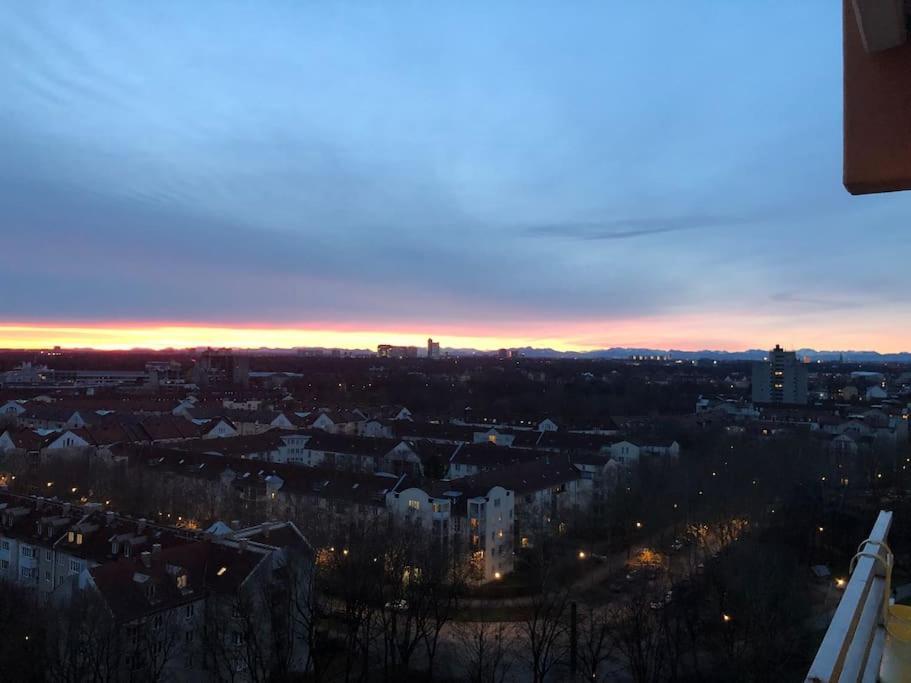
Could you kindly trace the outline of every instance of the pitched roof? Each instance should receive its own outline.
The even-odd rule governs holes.
[[[439,483],[435,488],[472,491],[477,490],[488,490],[494,486],[500,486],[521,495],[575,480],[580,479],[580,473],[572,464],[566,455],[551,455],[551,457],[489,470],[464,478]]]
[[[540,452],[532,450],[507,447],[485,442],[477,444],[467,444],[458,449],[452,456],[450,463],[469,465],[481,468],[501,467],[506,465],[527,462],[538,459],[546,459],[554,454]]]
[[[201,540],[162,550],[147,557],[148,566],[141,558],[122,559],[89,569],[92,579],[102,597],[118,620],[128,622],[143,616],[199,599],[209,593],[234,595],[267,554],[259,549],[230,546],[208,540]],[[186,588],[178,588],[177,579],[181,575],[186,576]]]
[[[8,435],[16,448],[28,451],[34,451],[39,450],[45,441],[45,437],[32,430],[25,428],[7,429],[4,433]]]

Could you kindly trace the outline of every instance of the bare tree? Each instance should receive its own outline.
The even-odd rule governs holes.
[[[48,616],[48,650],[46,665],[49,676],[56,681],[78,683],[85,681],[104,683],[121,680],[125,663],[123,630],[119,628],[112,615],[97,595],[87,592],[79,592],[68,605],[52,611]]]
[[[542,683],[554,667],[565,660],[568,650],[568,623],[569,587],[567,583],[560,584],[554,574],[553,567],[546,549],[542,545],[534,555],[533,570],[536,576],[536,591],[532,598],[528,617],[518,626],[524,642],[525,656],[535,683]]]
[[[627,664],[628,670],[635,683],[654,683],[663,680],[664,662],[663,634],[657,610],[653,609],[648,594],[643,590],[631,596],[620,610],[616,641],[617,647]]]
[[[616,616],[610,608],[589,605],[582,609],[577,621],[577,654],[580,672],[585,679],[591,681],[608,681],[613,674],[609,669],[608,664],[615,647],[614,632]]]
[[[465,679],[470,683],[505,683],[516,658],[513,645],[517,635],[514,627],[510,624],[502,622],[460,622],[455,626],[454,631]]]

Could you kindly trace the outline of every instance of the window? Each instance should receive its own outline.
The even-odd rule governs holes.
[[[51,572],[46,570],[45,573],[45,581],[49,583],[53,581],[52,580]]]
[[[23,567],[20,571],[21,577],[24,579],[32,579],[36,577],[37,569],[33,568],[29,568]]]
[[[239,631],[234,631],[232,634],[232,639],[233,645],[238,646],[242,645],[244,642],[244,634]]]
[[[176,582],[178,589],[185,589],[188,584],[188,578],[186,574],[181,574],[177,576]]]
[[[188,643],[192,643],[194,634],[192,630],[190,630],[185,633],[185,642]]]
[[[71,559],[69,563],[69,570],[72,572],[81,572],[81,562],[78,560],[73,560]]]
[[[420,501],[415,499],[410,499],[408,502],[408,509],[416,511],[420,510]]]
[[[10,541],[2,540],[4,541],[0,541],[0,550],[4,550],[8,551],[10,547],[9,542]]]
[[[68,532],[67,537],[67,542],[70,543],[74,543],[75,541],[75,532],[71,530],[71,531]]]
[[[28,558],[36,558],[36,552],[34,548],[26,546],[21,547],[21,556]]]
[[[163,622],[163,615],[159,614],[155,616],[153,623],[153,629],[158,630],[162,628]]]
[[[190,603],[185,606],[185,619],[189,619],[193,617],[195,613],[195,603]]]
[[[496,507],[500,507],[500,504],[501,502],[499,498],[495,498],[493,502],[493,505],[496,509]]]
[[[52,561],[52,554],[53,556],[52,550],[48,549],[47,551],[46,549],[45,557],[47,561]]]

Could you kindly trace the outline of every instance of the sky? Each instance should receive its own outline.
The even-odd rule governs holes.
[[[0,4],[0,292],[0,347],[331,346],[371,348],[381,343],[423,343],[429,335],[452,347],[546,346],[580,350],[618,346],[737,350],[781,345],[822,349],[911,350],[911,319],[905,303],[909,194],[850,197],[841,185],[841,4],[826,0],[735,2],[535,2],[198,2],[25,2]]]

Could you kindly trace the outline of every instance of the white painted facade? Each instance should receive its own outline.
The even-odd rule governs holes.
[[[639,462],[640,454],[640,448],[637,444],[624,440],[610,445],[610,454],[612,458],[622,465],[628,466]]]
[[[57,438],[47,444],[43,450],[61,450],[73,448],[80,448],[89,447],[91,444],[73,431],[67,430],[60,434]]]

